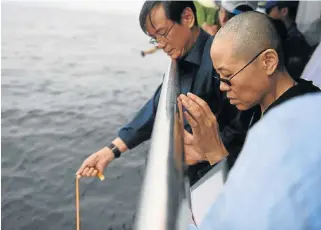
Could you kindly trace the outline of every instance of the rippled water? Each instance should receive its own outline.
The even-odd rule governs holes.
[[[161,80],[162,73],[167,69],[168,59],[161,53],[145,58],[140,57],[139,50],[149,47],[147,36],[142,33],[139,27],[137,15],[119,15],[108,13],[86,12],[12,4],[2,4],[2,132],[2,229],[51,230],[75,229],[75,172],[87,155],[97,150],[110,142],[118,131],[118,127],[126,123],[152,94]],[[81,194],[81,211],[82,229],[131,229],[144,170],[145,158],[148,147],[148,141],[113,163],[104,174],[107,178],[103,183],[96,179],[82,179],[80,184]]]

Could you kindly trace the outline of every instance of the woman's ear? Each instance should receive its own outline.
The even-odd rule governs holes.
[[[273,49],[268,49],[268,50],[264,52],[263,61],[264,68],[266,72],[267,75],[272,75],[274,73],[278,66],[279,62],[279,58],[277,52]]]
[[[187,7],[186,7],[183,12],[181,18],[181,23],[186,26],[190,28],[192,28],[195,24],[195,17],[193,12],[191,8]]]

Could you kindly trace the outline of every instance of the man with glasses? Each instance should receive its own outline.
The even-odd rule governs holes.
[[[272,109],[290,99],[299,96],[309,93],[321,91],[320,89],[312,84],[312,82],[301,79],[294,80],[287,71],[284,64],[283,57],[283,53],[280,39],[275,28],[269,19],[263,14],[256,12],[247,12],[229,20],[226,25],[217,32],[211,48],[211,56],[215,70],[219,73],[220,89],[225,92],[231,104],[235,105],[238,109],[243,111],[253,109],[254,111],[249,125],[251,126]],[[188,93],[187,96],[181,94],[178,100],[186,109],[185,116],[192,128],[193,135],[186,133],[185,149],[187,155],[195,155],[195,152],[205,160],[211,159],[212,163],[216,163],[231,153],[226,149],[218,131],[218,126],[216,117],[210,110],[206,102],[194,94]]]
[[[225,145],[230,152],[238,153],[243,144],[248,125],[246,125],[251,117],[244,114],[239,118],[237,109],[229,104],[227,100],[219,89],[219,81],[213,77],[216,73],[213,67],[210,55],[210,49],[213,38],[197,26],[196,12],[195,7],[192,1],[146,1],[142,7],[139,19],[142,30],[151,37],[150,43],[157,45],[160,48],[172,59],[177,60],[178,75],[180,79],[181,86],[180,93],[185,94],[188,92],[192,92],[207,101],[211,111],[215,114],[220,125],[221,134]],[[142,108],[131,122],[126,125],[119,131],[118,136],[109,146],[104,148],[88,157],[76,174],[82,176],[95,176],[98,169],[101,173],[107,165],[116,157],[127,150],[133,148],[144,141],[150,138],[152,130],[161,89],[161,85],[156,91],[153,97]],[[207,161],[201,161],[194,157],[191,159],[186,159],[189,166],[189,177],[192,185],[209,170],[211,166]],[[191,130],[186,121],[185,129]]]

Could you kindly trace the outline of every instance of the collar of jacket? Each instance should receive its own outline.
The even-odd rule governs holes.
[[[210,35],[206,33],[203,29],[200,29],[200,32],[196,40],[196,41],[189,52],[188,52],[186,56],[182,58],[179,62],[181,63],[183,62],[187,62],[195,64],[199,66],[201,63],[204,49],[206,42],[210,36]]]

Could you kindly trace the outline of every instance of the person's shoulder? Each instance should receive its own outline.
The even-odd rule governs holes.
[[[297,97],[289,100],[274,108],[252,127],[249,131],[240,156],[235,164],[233,173],[233,168],[230,174],[237,179],[241,177],[257,180],[259,180],[257,173],[262,177],[272,177],[278,172],[279,176],[283,173],[291,172],[299,177],[303,177],[306,172],[306,166],[311,165],[310,170],[315,170],[315,162],[321,162],[321,145],[319,133],[321,129],[321,93],[313,93]]]
[[[281,105],[279,106],[266,116],[264,120],[270,120],[276,117],[279,119],[283,118],[294,119],[301,122],[301,123],[308,122],[304,119],[302,119],[302,115],[300,118],[300,115],[306,114],[307,116],[308,112],[311,115],[315,113],[315,112],[320,113],[320,117],[321,115],[321,103],[316,103],[321,101],[321,94],[320,89],[316,87],[318,90],[313,93],[313,92],[300,96],[296,97],[285,102]],[[315,87],[311,82],[304,79],[300,79],[301,84],[307,84],[311,85]],[[299,109],[297,108],[301,108],[300,110],[295,113],[293,113],[293,109]],[[315,117],[314,115],[311,117]]]
[[[320,90],[316,87],[318,91],[314,90],[301,96],[295,97],[287,101],[276,107],[267,114],[264,117],[253,130],[254,133],[260,132],[263,130],[270,135],[279,136],[286,144],[292,138],[303,137],[302,141],[308,142],[307,139],[312,133],[319,132],[321,129],[321,124],[320,120],[321,114],[321,94]],[[300,142],[296,144],[294,141],[294,145],[299,145],[304,144]]]
[[[314,136],[309,137],[313,133],[318,133],[321,129],[321,123],[320,119],[321,115],[321,92],[315,92],[313,93],[307,93],[301,96],[298,96],[288,100],[277,106],[268,113],[249,130],[247,139],[252,145],[250,149],[260,143],[270,144],[269,151],[279,151],[280,148],[292,148],[298,145],[305,145],[315,138]],[[301,139],[303,141],[297,141]],[[267,149],[261,151],[263,152]]]

